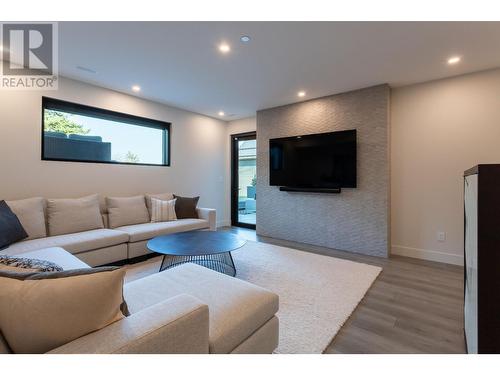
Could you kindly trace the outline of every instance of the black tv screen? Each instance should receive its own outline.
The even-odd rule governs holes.
[[[356,129],[327,133],[270,139],[270,186],[278,186],[300,188],[356,188],[357,184],[356,158],[357,154]]]

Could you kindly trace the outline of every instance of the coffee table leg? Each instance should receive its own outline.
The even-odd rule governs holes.
[[[232,275],[233,277],[236,276],[236,269],[233,258],[231,252],[228,252],[232,268],[234,270]]]
[[[206,262],[201,263],[195,262],[208,268],[221,273],[234,277],[236,274],[236,270],[234,262],[232,257],[231,252],[227,252],[223,253],[217,254],[212,254],[204,257]]]
[[[162,261],[159,272],[161,272],[167,269],[186,263],[194,263],[200,265],[218,272],[226,274],[234,277],[236,274],[236,269],[231,252],[226,253],[195,256],[174,256],[164,255]]]
[[[172,262],[170,261],[172,260],[166,261],[168,256],[164,255],[162,259],[161,265],[159,271],[160,272],[161,272],[166,269],[170,267]]]

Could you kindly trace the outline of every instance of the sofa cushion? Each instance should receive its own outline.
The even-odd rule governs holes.
[[[49,235],[53,236],[87,231],[91,230],[104,228],[102,217],[100,211],[98,194],[76,199],[47,199],[47,211]]]
[[[146,205],[148,209],[149,212],[151,213],[152,202],[151,201],[152,198],[156,198],[157,199],[166,201],[171,200],[174,198],[172,193],[167,193],[151,194],[147,193],[149,194],[145,194]]]
[[[0,252],[6,255],[14,255],[50,247],[61,247],[74,254],[116,245],[128,242],[128,236],[125,232],[108,229],[99,229],[90,231],[43,238],[32,240],[19,242]]]
[[[150,239],[160,235],[187,231],[200,229],[204,229],[209,227],[208,221],[200,219],[183,219],[174,221],[153,223],[137,224],[138,225],[124,226],[115,228],[116,231],[121,231],[126,233],[130,236],[129,242],[136,242]]]
[[[5,248],[14,243],[22,240],[28,237],[28,235],[21,224],[18,218],[4,200],[0,200],[0,249]]]
[[[71,270],[91,267],[73,255],[62,248],[58,247],[51,247],[38,250],[23,253],[22,256],[23,258],[27,258],[44,260],[55,263],[59,266],[64,270]]]
[[[28,235],[27,241],[28,240],[46,237],[47,233],[46,229],[45,212],[45,202],[44,198],[35,198],[30,198],[21,200],[9,201],[6,202],[14,213],[17,216]]]
[[[229,353],[276,314],[279,304],[277,295],[264,289],[249,283],[208,269],[194,264],[186,264],[125,284],[124,289],[124,294],[130,313],[134,313],[179,294],[188,294],[197,298],[209,306],[209,345],[211,353]]]
[[[121,309],[124,305],[123,294],[123,282],[125,270],[118,267],[103,267],[57,272],[17,273],[0,271],[0,323],[3,335],[14,353],[44,353],[84,335],[100,329],[124,317]]]
[[[129,225],[145,223],[150,222],[150,217],[145,202],[145,197],[141,195],[142,196],[126,197],[107,197],[106,202],[107,206],[109,227],[114,228]]]

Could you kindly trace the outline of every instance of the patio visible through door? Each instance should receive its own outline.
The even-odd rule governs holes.
[[[256,229],[256,201],[257,197],[256,192],[256,132],[232,135],[232,186],[231,209],[232,225]]]

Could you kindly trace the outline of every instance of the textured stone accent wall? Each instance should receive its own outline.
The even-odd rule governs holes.
[[[390,89],[386,84],[285,106],[257,111],[257,234],[370,255],[387,257],[389,245],[389,111]],[[273,138],[344,130],[357,129],[358,144],[357,189],[342,189],[341,194],[297,193],[281,192],[278,187],[269,185],[269,139]]]

